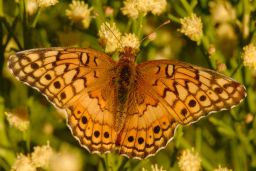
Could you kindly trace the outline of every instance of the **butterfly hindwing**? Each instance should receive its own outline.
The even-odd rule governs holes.
[[[127,156],[140,159],[153,155],[158,151],[164,147],[172,138],[174,134],[177,123],[172,115],[170,115],[168,111],[160,101],[162,101],[158,97],[151,93],[147,87],[143,85],[137,87],[137,88],[131,96],[130,99],[126,122],[124,126],[123,130],[120,135],[120,153]]]

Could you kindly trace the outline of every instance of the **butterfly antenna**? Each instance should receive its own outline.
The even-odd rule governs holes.
[[[121,43],[120,39],[117,38],[117,37],[111,29],[104,21],[103,19],[95,9],[94,12],[95,16],[99,17],[99,18],[101,21],[110,32],[111,32],[118,42],[121,48],[123,48],[122,44]]]
[[[104,22],[104,24],[109,30],[111,32],[118,42],[121,48],[124,48],[120,40],[119,38],[118,40],[118,38],[107,24]]]
[[[170,23],[171,21],[172,20],[168,20],[164,22],[160,25],[153,31],[144,37],[140,42],[142,45],[143,41],[144,41],[148,38],[155,33],[157,33],[155,32],[164,26]]]

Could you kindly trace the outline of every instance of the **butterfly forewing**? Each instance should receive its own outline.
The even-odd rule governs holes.
[[[68,123],[74,135],[84,147],[93,152],[103,152],[112,150],[115,142],[116,132],[112,130],[113,124],[113,112],[113,90],[110,88],[111,84],[110,80],[112,75],[111,70],[116,63],[111,58],[106,55],[90,49],[70,48],[50,48],[48,49],[37,49],[20,52],[10,57],[8,65],[13,74],[20,80],[38,90],[43,94],[56,106],[67,110],[68,116]],[[109,92],[108,98],[104,92]]]
[[[214,71],[207,69],[176,61],[161,60],[159,61],[152,61],[141,64],[137,67],[147,85],[149,85],[151,90],[155,92],[158,96],[162,98],[163,105],[168,108],[169,112],[179,123],[184,124],[190,123],[191,121],[195,121],[199,118],[213,112],[232,108],[241,102],[245,98],[246,94],[244,86],[230,78]]]

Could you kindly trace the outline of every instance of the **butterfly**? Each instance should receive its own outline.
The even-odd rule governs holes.
[[[61,48],[55,48],[35,49],[19,52],[9,57],[8,67],[17,79],[31,86],[40,92],[52,103],[58,108],[65,109],[67,113],[67,123],[73,135],[80,143],[84,148],[93,153],[103,153],[115,151],[128,157],[140,159],[153,155],[165,147],[172,139],[178,125],[187,125],[213,112],[229,109],[239,104],[246,96],[246,91],[243,85],[230,78],[215,71],[178,61],[166,60],[161,60],[149,61],[139,64],[135,63],[136,55],[132,48],[126,46],[120,56],[119,61],[115,61],[107,55],[96,50],[84,48]]]

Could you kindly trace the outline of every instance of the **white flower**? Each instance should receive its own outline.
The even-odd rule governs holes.
[[[32,154],[31,155],[32,163],[33,161],[34,166],[44,168],[48,169],[49,165],[50,160],[54,153],[52,148],[50,146],[48,141],[47,145],[34,147],[34,150]]]
[[[121,37],[121,43],[122,47],[130,47],[136,51],[138,50],[140,46],[140,42],[136,35],[134,34],[128,33],[130,34],[125,34],[125,35]]]
[[[137,18],[139,14],[144,15],[145,15],[149,12],[153,12],[151,13],[155,15],[159,15],[162,13],[166,10],[167,4],[166,0],[125,0],[124,3],[124,7],[121,9],[123,14],[126,15],[131,18],[135,19]]]
[[[136,0],[138,1],[131,0],[134,1],[136,3],[136,7],[140,13],[144,14],[144,15],[149,12],[154,4],[153,5],[154,0]]]
[[[10,125],[19,130],[22,131],[22,132],[27,130],[29,126],[28,114],[26,110],[22,109],[17,109],[16,111],[12,113],[8,112],[5,112],[5,114]]]
[[[115,23],[111,24],[110,24],[107,22],[106,22],[101,25],[98,35],[99,34],[100,39],[101,43],[105,46],[105,52],[110,53],[114,52],[115,51],[119,48],[120,48],[120,44],[121,34],[119,30],[117,28]]]
[[[107,17],[112,16],[113,16],[114,12],[114,9],[112,7],[108,6],[104,9],[104,12]]]
[[[49,171],[81,171],[82,165],[82,163],[80,157],[76,153],[72,152],[65,151],[65,152],[56,153],[53,157],[50,163]]]
[[[182,152],[181,156],[177,159],[179,159],[178,164],[179,167],[181,171],[199,171],[201,168],[201,160],[198,153],[194,151],[193,147],[192,150],[188,149],[183,151]]]
[[[256,47],[252,44],[250,44],[248,45],[243,48],[243,52],[242,57],[244,66],[246,66],[255,70],[256,70]]]
[[[151,165],[151,167],[152,171],[165,171],[167,170],[164,170],[162,166],[159,168],[157,164],[153,165]]]
[[[251,113],[247,113],[249,114],[246,114],[245,119],[245,123],[248,124],[252,123],[254,121],[254,117],[255,115]]]
[[[221,167],[219,164],[218,168],[217,168],[212,171],[232,171],[232,169],[227,169],[229,168]]]
[[[163,169],[162,165],[159,169],[159,166],[157,164],[153,164],[152,166],[151,164],[151,171],[165,171],[167,170]],[[147,169],[143,168],[142,167],[142,171],[149,171]]]
[[[92,17],[91,16],[91,11],[93,10],[92,6],[90,9],[88,6],[88,4],[84,3],[84,1],[73,0],[71,4],[68,6],[71,8],[66,10],[66,14],[70,20],[74,21],[75,22],[81,22],[84,28],[88,28]]]
[[[22,154],[19,154],[17,157],[16,161],[14,163],[11,168],[11,171],[36,171],[36,167],[33,164],[30,158]]]
[[[217,68],[215,69],[219,72],[221,72],[221,73],[226,71],[227,69],[227,67],[225,63],[222,63],[218,61],[216,62]]]
[[[200,17],[197,17],[196,14],[193,13],[191,16],[183,18],[180,20],[181,24],[181,29],[179,31],[187,36],[192,40],[198,42],[200,42],[202,35],[202,31],[203,25]]]
[[[38,0],[25,0],[26,6],[26,11],[30,16],[34,14],[35,14],[36,10],[37,12],[38,6]],[[16,3],[20,3],[21,0],[15,0]]]
[[[229,2],[230,1],[222,0],[217,0],[209,2],[210,11],[213,19],[215,23],[221,23],[230,21],[235,19],[236,16],[235,11],[235,10]]]
[[[165,12],[167,5],[167,1],[165,0],[153,0],[153,3],[151,5],[151,9],[150,11],[155,15],[159,15],[163,13],[164,12]]]
[[[38,6],[42,8],[44,8],[55,5],[57,2],[58,4],[58,0],[37,0]]]
[[[139,10],[138,12],[136,1],[131,0],[128,0],[124,1],[124,7],[121,9],[123,14],[126,15],[131,18],[136,19],[138,17],[139,13]]]
[[[26,10],[27,12],[30,16],[36,13],[37,9],[38,9],[38,5],[37,0],[27,0],[26,6]]]
[[[216,47],[212,44],[211,43],[208,49],[208,54],[211,56],[216,53]]]

